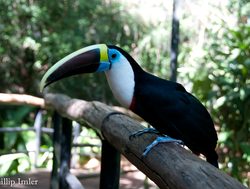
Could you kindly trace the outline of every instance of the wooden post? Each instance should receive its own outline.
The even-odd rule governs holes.
[[[80,135],[81,127],[79,123],[75,122],[73,124],[73,129],[72,127],[73,132],[72,133],[73,137],[72,142],[72,148],[73,146],[72,151],[71,164],[71,168],[75,168],[76,163],[77,165],[78,159],[78,154],[79,156],[77,148],[74,146],[77,144],[78,138]]]
[[[99,189],[119,189],[120,169],[120,154],[108,141],[104,140],[102,140],[102,147],[101,162],[101,166],[100,185]]]
[[[4,132],[0,132],[0,149],[1,151],[4,150],[5,146],[4,136]],[[0,119],[0,130],[3,129],[4,129],[2,119]]]
[[[84,189],[80,182],[75,176],[70,173],[70,166],[71,150],[72,128],[71,120],[64,118],[60,117],[60,116],[56,111],[53,116],[54,133],[53,138],[53,145],[54,149],[53,154],[53,166],[52,170],[50,188],[53,189],[68,189],[69,187],[73,189]]]
[[[177,79],[177,74],[178,60],[177,62],[178,54],[179,34],[179,22],[180,8],[180,4],[182,0],[173,0],[173,8],[172,25],[171,42],[170,59],[171,57],[170,68],[171,71],[170,76],[170,80],[172,81],[176,81]]]
[[[35,141],[36,145],[35,154],[35,159],[34,164],[36,169],[38,166],[38,161],[40,150],[41,136],[42,120],[42,110],[38,110],[37,114],[36,115],[34,123],[34,127],[36,135],[36,143]]]
[[[60,163],[60,150],[61,152],[60,146],[61,128],[61,118],[59,114],[55,111],[53,117],[52,121],[53,121],[54,132],[53,135],[53,162],[52,166],[51,178],[50,189],[59,189],[59,175],[58,170]]]
[[[62,189],[68,189],[69,187],[69,186],[66,180],[66,176],[69,171],[70,167],[71,152],[72,136],[72,121],[66,118],[62,118],[62,125],[61,142],[61,146],[60,165],[60,169],[59,184],[59,188]]]

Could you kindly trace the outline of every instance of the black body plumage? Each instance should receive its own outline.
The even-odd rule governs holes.
[[[146,72],[140,67],[130,55],[121,49],[114,46],[113,48],[118,49],[129,61],[133,69],[135,77],[134,100],[131,110],[140,116],[149,123],[162,134],[165,134],[173,138],[182,140],[191,151],[196,154],[202,154],[206,157],[207,161],[216,167],[218,167],[217,161],[218,157],[215,151],[217,140],[217,135],[214,126],[214,124],[206,108],[191,94],[187,92],[181,84],[162,79]]]

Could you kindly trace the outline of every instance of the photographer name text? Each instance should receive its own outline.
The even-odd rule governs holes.
[[[19,178],[15,179],[11,178],[0,178],[0,187],[1,185],[3,186],[7,186],[14,187],[16,185],[28,186],[29,184],[29,186],[32,185],[36,185],[38,184],[38,180],[36,179],[28,178],[24,179],[26,178]]]

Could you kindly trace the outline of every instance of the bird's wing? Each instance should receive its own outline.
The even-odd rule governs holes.
[[[204,142],[211,143],[208,145],[216,145],[217,140],[217,136],[214,130],[213,123],[210,116],[205,108],[195,97],[190,94],[179,84],[174,85],[172,82],[171,86],[162,84],[158,86],[149,85],[145,85],[143,89],[138,89],[136,97],[137,113],[147,121],[158,130],[170,136],[184,140],[194,142]]]

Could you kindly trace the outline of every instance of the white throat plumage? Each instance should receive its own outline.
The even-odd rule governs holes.
[[[107,80],[111,89],[113,94],[118,101],[121,105],[127,108],[131,105],[133,99],[135,83],[134,78],[134,73],[132,68],[129,62],[124,57],[119,60],[119,63],[113,63],[111,69],[105,72]]]

